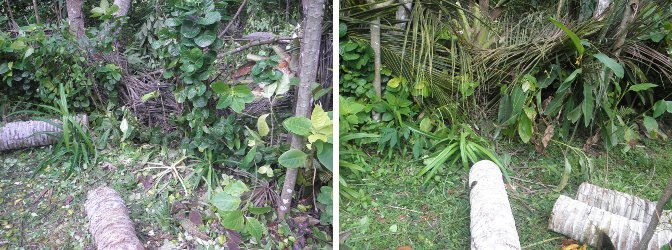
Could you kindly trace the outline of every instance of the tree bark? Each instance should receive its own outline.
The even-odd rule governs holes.
[[[656,213],[656,202],[645,200],[638,197],[593,185],[588,183],[582,183],[577,191],[576,200],[583,202],[590,206],[596,207],[621,216],[644,223],[649,223]],[[665,211],[664,214],[669,214],[669,211]]]
[[[396,24],[397,28],[402,29],[402,30],[406,29],[406,23],[404,23],[409,17],[409,10],[411,9],[412,5],[412,1],[406,0],[402,0],[403,5],[400,5],[397,10],[396,14],[396,18],[400,23]]]
[[[50,132],[60,132],[60,129],[44,121],[23,121],[21,122],[11,122],[0,128],[0,152],[7,150],[50,145],[58,142],[60,138],[46,134]],[[85,126],[88,124],[88,119],[86,115],[78,115],[75,119]],[[52,122],[56,124],[60,124],[60,120],[53,119]]]
[[[479,5],[481,12],[482,14],[483,12],[483,16],[490,16],[489,7],[489,0],[479,0]]]
[[[83,4],[83,0],[66,0],[66,7],[68,14],[68,20],[70,32],[72,34],[78,39],[82,38],[84,36],[85,30],[82,8]]]
[[[596,18],[601,19],[602,16],[611,3],[613,1],[611,0],[598,0],[597,3],[593,17]]]
[[[592,246],[596,246],[600,232],[604,232],[611,240],[616,249],[633,249],[640,240],[646,229],[646,224],[591,206],[563,195],[561,195],[556,202],[551,213],[551,217],[549,221],[549,229],[553,231],[567,236],[575,240],[587,243]],[[672,229],[659,227],[653,236],[653,240],[648,245],[648,249],[658,249],[669,242],[672,237]]]
[[[113,15],[117,17],[119,17],[126,16],[130,8],[131,2],[131,0],[114,0],[114,5],[117,5],[119,8]]]
[[[295,117],[310,117],[312,102],[311,103],[312,96],[310,85],[316,80],[322,31],[322,25],[324,10],[324,0],[304,0],[302,3],[304,16],[302,25],[304,28],[301,44],[301,53],[300,62],[301,68],[299,76],[300,82],[298,87],[295,112]],[[283,219],[290,208],[298,171],[296,168],[289,168],[286,172],[284,183],[282,190],[280,204],[278,211],[278,216]],[[291,148],[295,149],[304,150],[305,146],[304,138],[298,135],[291,134]]]
[[[130,218],[126,207],[123,200],[117,192],[110,188],[106,187],[100,187],[93,191],[89,192],[85,206],[87,217],[89,221],[89,228],[98,250],[127,249],[144,249],[143,245],[136,236],[133,222]]]
[[[639,243],[635,249],[640,250],[644,250],[647,246],[653,237],[656,232],[659,225],[659,221],[660,217],[664,214],[662,212],[665,205],[670,199],[672,195],[672,177],[670,177],[661,197],[658,201],[656,207],[656,212],[655,216],[652,216],[651,220],[648,225],[647,229],[642,239]],[[670,240],[668,237],[668,242]],[[669,220],[669,216],[667,219]]]
[[[480,161],[473,165],[469,172],[470,194],[470,203],[471,207],[470,216],[471,244],[471,249],[521,249],[519,239],[507,194],[499,167],[495,163],[485,160]]]
[[[619,56],[626,39],[627,35],[628,26],[634,19],[639,6],[639,0],[630,0],[628,5],[626,6],[623,14],[623,18],[618,30],[617,35],[617,39],[613,46],[614,55],[617,57]]]
[[[374,75],[373,86],[377,97],[380,98],[382,97],[381,72],[382,66],[381,62],[380,41],[380,18],[375,18],[370,26],[370,40],[371,46],[374,52]],[[388,5],[393,2],[390,1],[375,5],[375,8],[382,7]],[[380,114],[373,112],[373,118],[376,122],[380,120]],[[375,0],[369,0],[369,3],[375,3]]]
[[[36,22],[38,25],[41,24],[40,18],[38,12],[38,7],[37,0],[33,0],[33,4],[35,19],[36,17]]]

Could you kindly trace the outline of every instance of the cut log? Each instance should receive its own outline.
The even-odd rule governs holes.
[[[89,192],[85,206],[86,213],[90,224],[89,228],[98,250],[119,249],[144,249],[144,247],[137,237],[131,220],[123,200],[117,192],[108,187],[100,187],[97,189]]]
[[[632,195],[604,188],[587,183],[582,183],[577,191],[576,200],[583,202],[590,206],[596,207],[621,216],[647,224],[651,221],[651,217],[655,215],[656,202],[649,201]],[[670,225],[670,221],[669,220],[671,211],[663,211],[663,217],[667,217],[668,219],[661,218],[660,223]]]
[[[500,169],[496,164],[490,161],[480,161],[472,166],[469,174],[470,196],[470,203],[471,207],[470,216],[471,244],[471,249],[521,249],[515,223]]]
[[[60,138],[45,134],[51,132],[60,132],[60,129],[47,122],[34,120],[32,121],[10,122],[1,127],[0,128],[0,152],[7,150],[50,145],[58,142]],[[79,115],[74,118],[84,126],[88,125],[88,119],[86,115]],[[61,124],[60,120],[53,119],[52,122],[56,124]]]
[[[561,195],[556,202],[553,208],[549,222],[549,229],[553,231],[567,236],[575,240],[595,246],[600,231],[606,233],[610,238],[616,249],[633,249],[640,240],[646,229],[647,224],[618,215],[599,208],[594,207],[566,196]],[[672,231],[668,228],[658,228],[651,241],[649,242],[648,249],[658,249],[669,242],[672,237]]]

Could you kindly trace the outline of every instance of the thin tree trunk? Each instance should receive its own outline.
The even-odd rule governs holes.
[[[123,200],[115,190],[107,187],[101,187],[93,191],[89,192],[85,206],[87,217],[89,221],[89,228],[98,250],[127,249],[144,249],[143,245],[136,236],[133,222],[129,217],[128,211]]]
[[[120,8],[112,15],[119,17],[126,16],[130,8],[131,2],[131,0],[114,0],[114,5],[116,5]]]
[[[646,231],[642,239],[639,243],[635,249],[640,250],[644,250],[648,246],[650,242],[657,230],[656,230],[658,226],[660,217],[662,216],[662,212],[665,205],[670,199],[672,195],[672,177],[670,177],[661,197],[658,201],[656,207],[656,214],[651,219],[649,223]]]
[[[44,121],[22,121],[20,122],[11,122],[6,124],[0,128],[0,151],[24,148],[50,145],[58,142],[60,138],[57,136],[46,134],[49,133],[58,133],[62,130]],[[80,115],[74,118],[83,125],[87,127],[88,119],[86,115]],[[61,124],[60,120],[55,119],[50,121],[56,124]]]
[[[377,97],[380,98],[382,97],[381,72],[382,66],[381,62],[380,47],[380,18],[375,18],[370,26],[370,40],[371,46],[374,52],[374,75],[373,86]],[[388,5],[393,2],[390,1],[375,5],[375,8],[383,7]],[[373,118],[376,122],[380,120],[380,114],[373,112]],[[376,0],[369,0],[369,3],[374,3]]]
[[[38,7],[37,0],[33,0],[33,4],[35,19],[36,17],[36,22],[38,25],[41,24],[40,18],[38,12]]]
[[[593,17],[596,18],[601,19],[602,16],[611,3],[613,1],[611,0],[598,0],[597,3]]]
[[[619,56],[626,39],[627,35],[628,26],[634,19],[639,6],[639,0],[630,0],[629,4],[625,8],[622,21],[619,27],[617,35],[618,35],[617,39],[613,46],[614,55],[617,57]]]
[[[489,11],[489,0],[479,0],[479,5],[481,12],[483,15],[484,16],[490,16]]]
[[[497,165],[489,160],[480,161],[473,165],[469,172],[470,194],[470,204],[471,208],[470,215],[471,245],[471,249],[475,250],[480,249],[521,249],[519,239],[507,194],[502,177],[501,171]]]
[[[402,0],[403,5],[400,5],[397,10],[396,15],[396,20],[400,22],[395,26],[400,29],[406,29],[406,25],[405,20],[406,22],[409,17],[409,10],[411,9],[412,5],[412,1],[408,0]]]
[[[304,0],[302,4],[304,16],[303,21],[304,33],[301,41],[300,74],[299,73],[300,82],[298,88],[296,100],[295,116],[300,117],[310,117],[312,93],[309,86],[316,80],[322,31],[322,25],[324,10],[324,0]],[[281,195],[281,203],[278,210],[278,216],[283,219],[291,206],[291,203],[298,172],[298,168],[291,168],[286,171],[285,179]],[[291,133],[291,148],[302,150],[305,148],[305,142],[303,137]]]
[[[10,21],[10,25],[12,29],[18,30],[19,28],[19,27],[14,18],[13,13],[9,4],[9,1],[5,1],[5,3],[8,13]]]
[[[596,246],[600,233],[603,232],[609,237],[616,249],[633,249],[640,240],[646,229],[646,224],[591,206],[563,195],[561,195],[556,202],[552,210],[549,222],[549,229],[553,231],[567,236],[575,240],[587,243],[592,246]],[[658,249],[669,242],[672,237],[672,231],[668,228],[661,228],[655,232],[652,242],[649,242],[648,249]]]
[[[70,33],[74,35],[78,40],[84,36],[85,30],[82,8],[83,4],[83,0],[66,0],[66,7],[68,14],[68,18]]]

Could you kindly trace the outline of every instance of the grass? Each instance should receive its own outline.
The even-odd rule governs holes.
[[[468,249],[470,244],[469,221],[469,205],[467,181],[467,173],[456,166],[455,171],[444,173],[428,186],[423,187],[421,178],[414,175],[421,169],[420,163],[405,158],[387,159],[376,159],[373,154],[369,163],[375,163],[370,173],[354,185],[363,191],[366,198],[355,201],[341,201],[341,241],[345,236],[344,248],[349,249],[392,249],[408,245],[415,249]],[[560,192],[552,191],[560,182],[564,161],[562,152],[565,148],[552,145],[543,153],[537,153],[531,145],[500,142],[497,150],[500,155],[509,155],[511,159],[508,165],[513,171],[511,187],[516,190],[508,192],[521,244],[524,249],[558,249],[565,236],[547,230],[549,216],[555,201],[560,194],[574,196],[578,187],[584,180],[578,164],[574,164],[568,185]],[[594,171],[590,182],[600,186],[636,195],[651,200],[657,200],[668,178],[672,173],[672,145],[659,141],[643,141],[642,145],[625,154],[617,150],[611,150],[607,156],[607,152],[597,152],[591,155],[595,160]]]

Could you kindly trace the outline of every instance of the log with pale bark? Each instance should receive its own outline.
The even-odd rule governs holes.
[[[58,136],[54,136],[54,133],[60,133],[61,129],[51,124],[61,124],[60,120],[53,119],[51,122],[33,120],[29,121],[10,122],[1,127],[0,128],[0,152],[8,150],[49,145],[57,143],[60,139]],[[79,115],[74,118],[83,126],[87,126],[88,122],[88,119],[86,115]]]
[[[648,224],[656,213],[656,202],[648,201],[632,195],[604,188],[588,183],[582,183],[577,191],[576,200],[583,202],[590,206],[596,207],[621,216],[644,223]],[[663,211],[663,217],[670,218],[671,211]],[[662,219],[661,222],[671,227],[669,220]]]
[[[563,195],[561,195],[556,202],[553,208],[549,222],[549,229],[553,231],[567,236],[578,241],[587,243],[592,246],[596,245],[600,232],[604,232],[611,240],[616,249],[633,249],[639,243],[647,228],[647,224],[618,215],[599,208],[594,207],[582,202]],[[648,245],[647,249],[658,249],[669,242],[672,237],[672,230],[665,227],[660,227],[655,232],[651,240]]]
[[[127,249],[144,249],[143,245],[139,240],[136,235],[132,220],[130,218],[126,207],[123,200],[116,191],[108,187],[100,187],[95,190],[89,192],[85,205],[85,209],[89,223],[89,228],[95,243],[98,250]]]
[[[502,177],[503,177],[499,167],[491,161],[484,160],[478,162],[472,166],[469,174],[470,196],[470,203],[471,207],[470,216],[471,244],[471,249],[521,249],[518,234],[516,228],[514,219]]]

